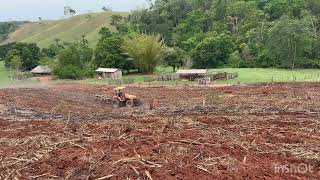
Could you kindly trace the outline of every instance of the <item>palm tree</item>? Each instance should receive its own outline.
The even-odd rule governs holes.
[[[125,38],[122,48],[127,56],[129,57],[128,60],[132,60],[137,67],[144,73],[148,74],[152,74],[153,73],[156,66],[161,62],[163,58],[163,54],[165,50],[165,46],[163,41],[160,36],[161,35],[154,35],[140,34],[136,33],[132,35]]]

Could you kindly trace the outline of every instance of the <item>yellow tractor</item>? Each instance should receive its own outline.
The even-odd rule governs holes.
[[[127,107],[131,108],[135,106],[140,106],[142,104],[140,98],[139,100],[136,96],[128,94],[123,92],[125,88],[126,87],[118,87],[114,89],[115,93],[115,95],[112,100],[112,106],[115,108],[123,107]]]

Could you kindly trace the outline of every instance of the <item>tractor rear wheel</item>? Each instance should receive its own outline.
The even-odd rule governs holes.
[[[132,100],[127,100],[126,103],[126,107],[130,108],[134,107],[134,101]]]
[[[113,108],[119,108],[121,105],[121,103],[119,99],[114,99],[113,98],[112,103]]]

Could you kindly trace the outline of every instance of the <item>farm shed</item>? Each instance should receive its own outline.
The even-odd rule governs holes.
[[[179,70],[175,73],[179,75],[179,78],[183,79],[187,79],[191,81],[193,81],[198,78],[204,78],[208,71],[207,69],[188,69],[186,70]]]
[[[40,76],[51,75],[52,71],[52,69],[47,66],[37,66],[37,67],[30,71],[34,76]]]
[[[96,70],[96,75],[98,79],[110,79],[114,80],[118,79],[122,79],[122,71],[118,69],[112,68],[100,68]]]

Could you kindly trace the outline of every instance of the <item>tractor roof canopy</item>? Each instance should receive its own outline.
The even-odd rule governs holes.
[[[124,90],[126,88],[124,87],[118,87],[114,89],[115,91]]]

